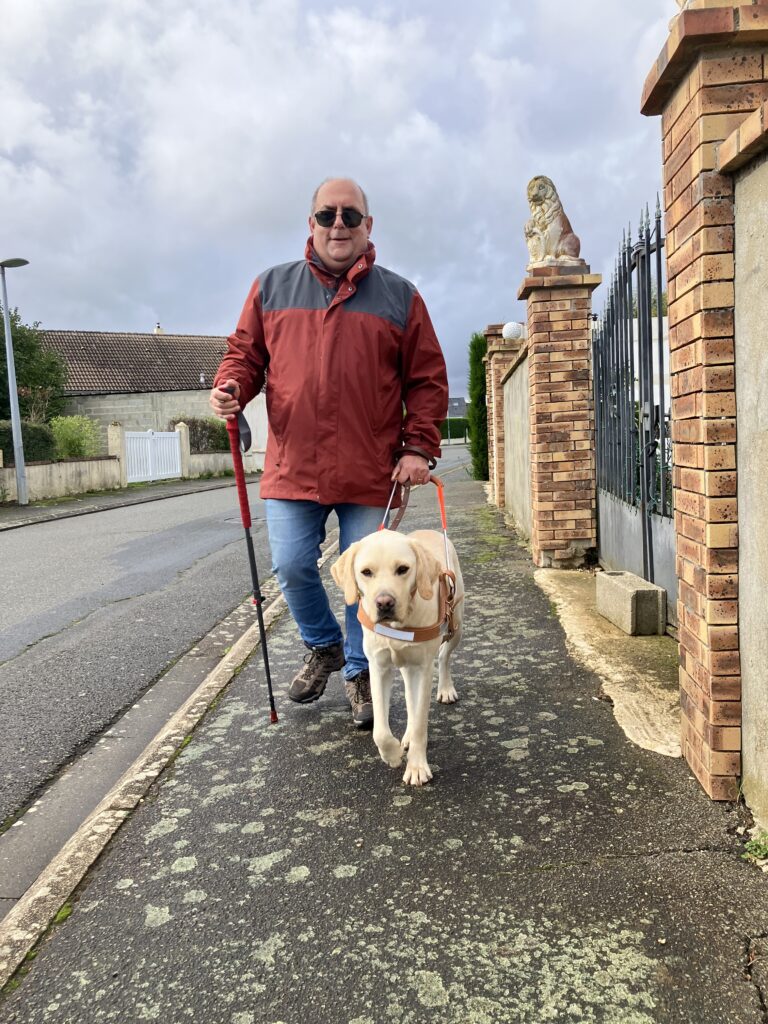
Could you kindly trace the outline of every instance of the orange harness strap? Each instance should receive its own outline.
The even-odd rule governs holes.
[[[385,522],[390,510],[398,485],[395,480],[382,521],[378,528],[378,532],[385,529],[396,531],[405,513],[409,499],[411,487],[410,483],[401,484],[401,504],[396,511],[394,519],[389,526],[385,526]],[[447,524],[444,499],[444,486],[441,478],[434,474],[430,474],[430,482],[435,484],[438,490],[438,500],[443,531],[447,532]]]

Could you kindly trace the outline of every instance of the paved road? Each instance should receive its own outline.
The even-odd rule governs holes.
[[[26,803],[33,792],[137,698],[160,673],[247,596],[249,583],[234,490],[224,489],[28,527],[0,535],[0,565],[4,566],[0,586],[0,665],[3,705],[13,713],[0,716],[0,821]],[[263,522],[255,522],[253,533],[260,566],[269,566]],[[253,510],[259,515],[256,486],[251,486]]]
[[[0,700],[6,713],[0,714],[0,823],[15,813],[80,750],[88,746],[177,659],[242,601],[249,590],[249,578],[235,489],[230,487],[44,523],[0,533]],[[270,560],[257,484],[248,487],[255,524],[252,532],[262,579],[269,575]],[[468,459],[465,448],[448,449],[440,467],[446,469]]]

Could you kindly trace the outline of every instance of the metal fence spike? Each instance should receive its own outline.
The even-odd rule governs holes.
[[[662,325],[664,280],[662,262],[665,244],[661,222],[661,197],[657,191],[653,226],[649,201],[640,206],[640,219],[633,243],[631,220],[623,230],[618,255],[610,275],[610,287],[593,336],[596,443],[598,486],[623,501],[642,510],[644,523],[651,511],[667,517],[671,516],[671,444],[667,425],[669,418],[669,384],[665,382],[664,341]]]

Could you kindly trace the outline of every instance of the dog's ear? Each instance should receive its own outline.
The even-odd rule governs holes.
[[[356,603],[358,596],[358,588],[354,573],[354,558],[360,542],[352,543],[331,567],[331,573],[336,583],[343,591],[346,604],[350,605]]]
[[[426,600],[432,597],[435,584],[441,570],[441,565],[428,549],[417,541],[411,539],[410,543],[416,555],[416,584],[419,595]]]

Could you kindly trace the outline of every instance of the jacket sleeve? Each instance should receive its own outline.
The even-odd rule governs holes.
[[[448,402],[448,384],[445,360],[424,302],[419,293],[415,292],[412,300],[402,346],[401,365],[402,395],[406,410],[403,426],[402,444],[423,450],[435,458],[440,457],[441,425],[447,416]]]
[[[240,316],[236,329],[227,339],[227,350],[214,378],[214,387],[230,378],[236,380],[240,386],[240,403],[242,408],[256,396],[264,385],[266,371],[269,360],[265,342],[261,305],[259,295],[259,283],[258,278],[252,285]]]

